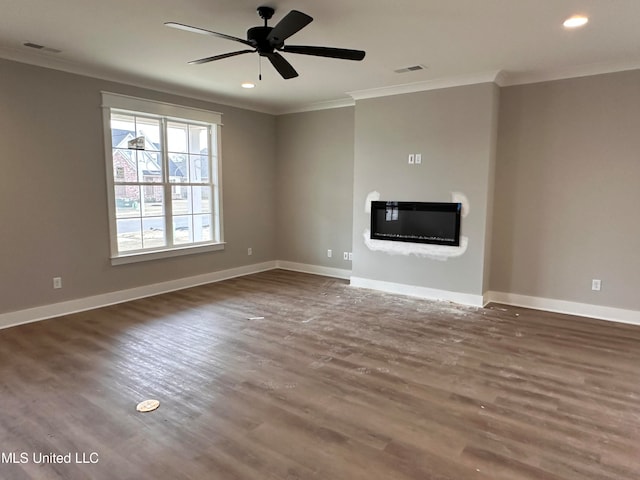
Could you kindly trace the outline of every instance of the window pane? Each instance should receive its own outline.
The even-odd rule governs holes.
[[[140,198],[140,188],[137,186],[115,186],[116,218],[136,217],[140,217],[140,207],[141,203]]]
[[[189,176],[187,161],[187,155],[181,154],[169,154],[169,168],[170,182],[175,183],[184,183],[188,182]]]
[[[143,242],[144,248],[154,248],[166,246],[166,241],[164,217],[152,217],[142,219],[143,233]]]
[[[142,249],[141,221],[140,217],[135,219],[120,219],[116,221],[118,246],[118,250],[121,252]]]
[[[193,215],[193,234],[194,242],[211,241],[213,237],[212,233],[211,222],[211,217],[208,215]]]
[[[157,186],[146,185],[141,187],[144,193],[142,207],[142,216],[147,217],[164,215],[165,207],[164,209],[163,187],[159,185]]]
[[[187,131],[188,125],[171,122],[167,124],[167,146],[169,152],[180,153],[188,153]]]
[[[136,117],[136,137],[141,136],[145,137],[145,142],[144,147],[146,151],[161,151],[160,132],[160,123],[158,119],[153,119]]]
[[[208,150],[208,128],[204,126],[190,125],[189,128],[189,154],[207,154]]]
[[[209,182],[209,164],[207,156],[195,155],[189,155],[190,173],[191,183],[205,183]]]
[[[174,185],[172,186],[173,210],[174,215],[188,214],[192,212],[191,203],[192,205],[191,194],[192,192],[191,187],[187,186]]]
[[[113,149],[113,156],[114,178],[115,182],[136,182],[138,181],[136,165],[136,152],[132,150],[117,149]]]
[[[192,189],[192,212],[196,214],[203,213],[211,213],[211,187],[207,187],[193,186]]]
[[[162,163],[161,154],[152,152],[142,151],[135,151],[137,161],[139,178],[141,182],[152,182],[157,183],[162,182]]]
[[[191,243],[193,242],[192,229],[192,216],[188,215],[182,216],[174,216],[173,219],[174,243],[177,245]]]
[[[111,131],[112,147],[115,148],[117,147],[122,148],[128,148],[128,141],[135,137],[135,121],[133,116],[121,114],[111,114]]]

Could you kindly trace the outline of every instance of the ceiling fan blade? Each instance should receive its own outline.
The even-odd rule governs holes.
[[[280,21],[271,31],[266,38],[273,45],[281,44],[285,40],[296,33],[314,20],[313,18],[297,10],[292,10],[283,18]]]
[[[292,53],[309,55],[325,57],[342,59],[360,61],[365,57],[366,51],[337,48],[310,46],[292,46],[286,45],[280,50],[288,53]]]
[[[274,67],[278,72],[284,79],[289,79],[294,78],[298,76],[298,74],[291,64],[283,57],[277,52],[265,54],[270,61]]]
[[[242,43],[249,46],[255,46],[250,42],[246,40],[236,37],[200,28],[174,22],[167,22],[163,25],[170,27],[194,33],[216,36],[217,37]]]
[[[256,50],[243,50],[217,55],[187,62],[190,64],[201,64],[210,62],[227,58],[247,53],[252,53]]]

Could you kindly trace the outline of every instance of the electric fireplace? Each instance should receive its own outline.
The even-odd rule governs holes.
[[[461,203],[378,201],[372,201],[371,206],[371,239],[455,246],[460,246],[460,233]]]

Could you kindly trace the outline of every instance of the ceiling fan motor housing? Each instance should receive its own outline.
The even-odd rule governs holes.
[[[264,56],[265,54],[272,53],[274,49],[281,48],[284,44],[284,42],[274,43],[270,42],[267,38],[269,34],[273,29],[274,27],[262,26],[251,27],[247,32],[247,39],[257,50],[259,54]]]

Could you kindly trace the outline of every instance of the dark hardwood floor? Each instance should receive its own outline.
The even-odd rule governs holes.
[[[0,479],[173,479],[264,479],[577,480],[637,480],[640,476],[640,328],[618,324],[502,306],[476,309],[356,289],[339,280],[277,270],[0,331]],[[162,403],[154,413],[137,413],[135,404],[151,397]],[[39,455],[70,454],[72,463],[41,463]]]

